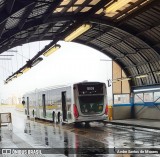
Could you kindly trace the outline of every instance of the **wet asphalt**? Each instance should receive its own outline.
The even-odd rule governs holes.
[[[160,130],[140,128],[141,127],[126,126],[118,125],[106,124],[95,122],[91,123],[89,127],[85,127],[85,125],[77,126],[75,128],[74,124],[67,124],[63,125],[45,121],[32,119],[27,119],[23,112],[19,112],[12,108],[2,109],[2,112],[6,111],[12,113],[12,125],[10,124],[7,126],[2,126],[0,129],[0,148],[10,148],[16,150],[21,150],[20,155],[14,151],[14,154],[0,155],[1,156],[58,156],[56,157],[64,156],[79,157],[83,156],[87,157],[98,156],[129,157],[140,156],[160,156],[160,148]],[[27,153],[31,150],[36,150],[37,154]]]

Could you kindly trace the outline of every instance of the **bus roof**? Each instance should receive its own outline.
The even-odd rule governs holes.
[[[41,88],[36,88],[36,89],[25,93],[24,96],[25,94],[29,94],[39,91],[45,91],[53,89],[63,88],[72,86],[73,85],[87,84],[85,85],[94,84],[92,83],[97,84],[104,84],[104,82],[99,82],[85,81],[81,81],[83,82],[71,83],[73,84],[69,83],[71,84],[61,85],[52,86]]]

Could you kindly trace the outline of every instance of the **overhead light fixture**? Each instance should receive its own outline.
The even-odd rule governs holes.
[[[24,73],[21,72],[17,73],[16,77],[17,76],[18,77],[22,75]]]
[[[50,55],[61,47],[59,44],[55,44],[55,45],[44,52],[43,55],[46,56],[46,57]]]
[[[24,70],[23,68],[21,72],[24,73],[25,73],[31,69],[31,67],[25,67]]]
[[[11,81],[16,78],[16,75],[11,75],[13,76],[9,76],[7,80],[7,81]]]
[[[71,41],[79,36],[91,28],[93,26],[91,24],[87,23],[88,24],[83,24],[75,30],[64,39],[67,43],[68,42]]]
[[[149,76],[146,74],[142,75],[139,75],[134,78],[145,78]]]
[[[37,59],[33,61],[32,66],[34,66],[41,62],[43,59],[44,58],[41,57],[37,58]]]
[[[118,10],[125,6],[126,5],[130,2],[132,2],[132,0],[116,0],[115,2],[107,6],[105,9],[106,14],[110,14],[114,13]]]

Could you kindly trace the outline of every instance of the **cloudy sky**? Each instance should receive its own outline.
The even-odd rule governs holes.
[[[47,44],[50,42],[48,41],[44,42],[40,41],[42,42],[37,42],[26,44],[13,49],[18,52],[11,52],[15,55],[8,61],[0,60],[0,66],[1,70],[0,81],[1,88],[0,89],[0,99],[4,99],[8,97],[13,95],[20,96],[26,92],[34,90],[37,88],[42,88],[57,85],[67,84],[86,80],[91,81],[101,81],[107,83],[107,79],[111,79],[111,61],[101,61],[101,59],[105,60],[109,60],[110,58],[98,51],[89,47],[75,43],[69,42],[68,43],[64,42],[59,42],[61,48],[57,51],[51,55],[47,57],[43,57],[43,61],[24,74],[18,78],[10,82],[6,85],[3,84],[3,82],[6,78],[25,64],[26,60],[30,59]],[[110,96],[111,94],[111,89],[107,89]],[[12,54],[10,52],[6,52],[3,54]]]

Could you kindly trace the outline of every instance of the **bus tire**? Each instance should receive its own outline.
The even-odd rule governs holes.
[[[53,112],[52,115],[53,123],[55,123],[55,112]]]
[[[81,123],[79,122],[75,122],[74,125],[76,127],[81,127]]]
[[[90,127],[90,123],[89,122],[85,122],[85,127],[89,128]]]

